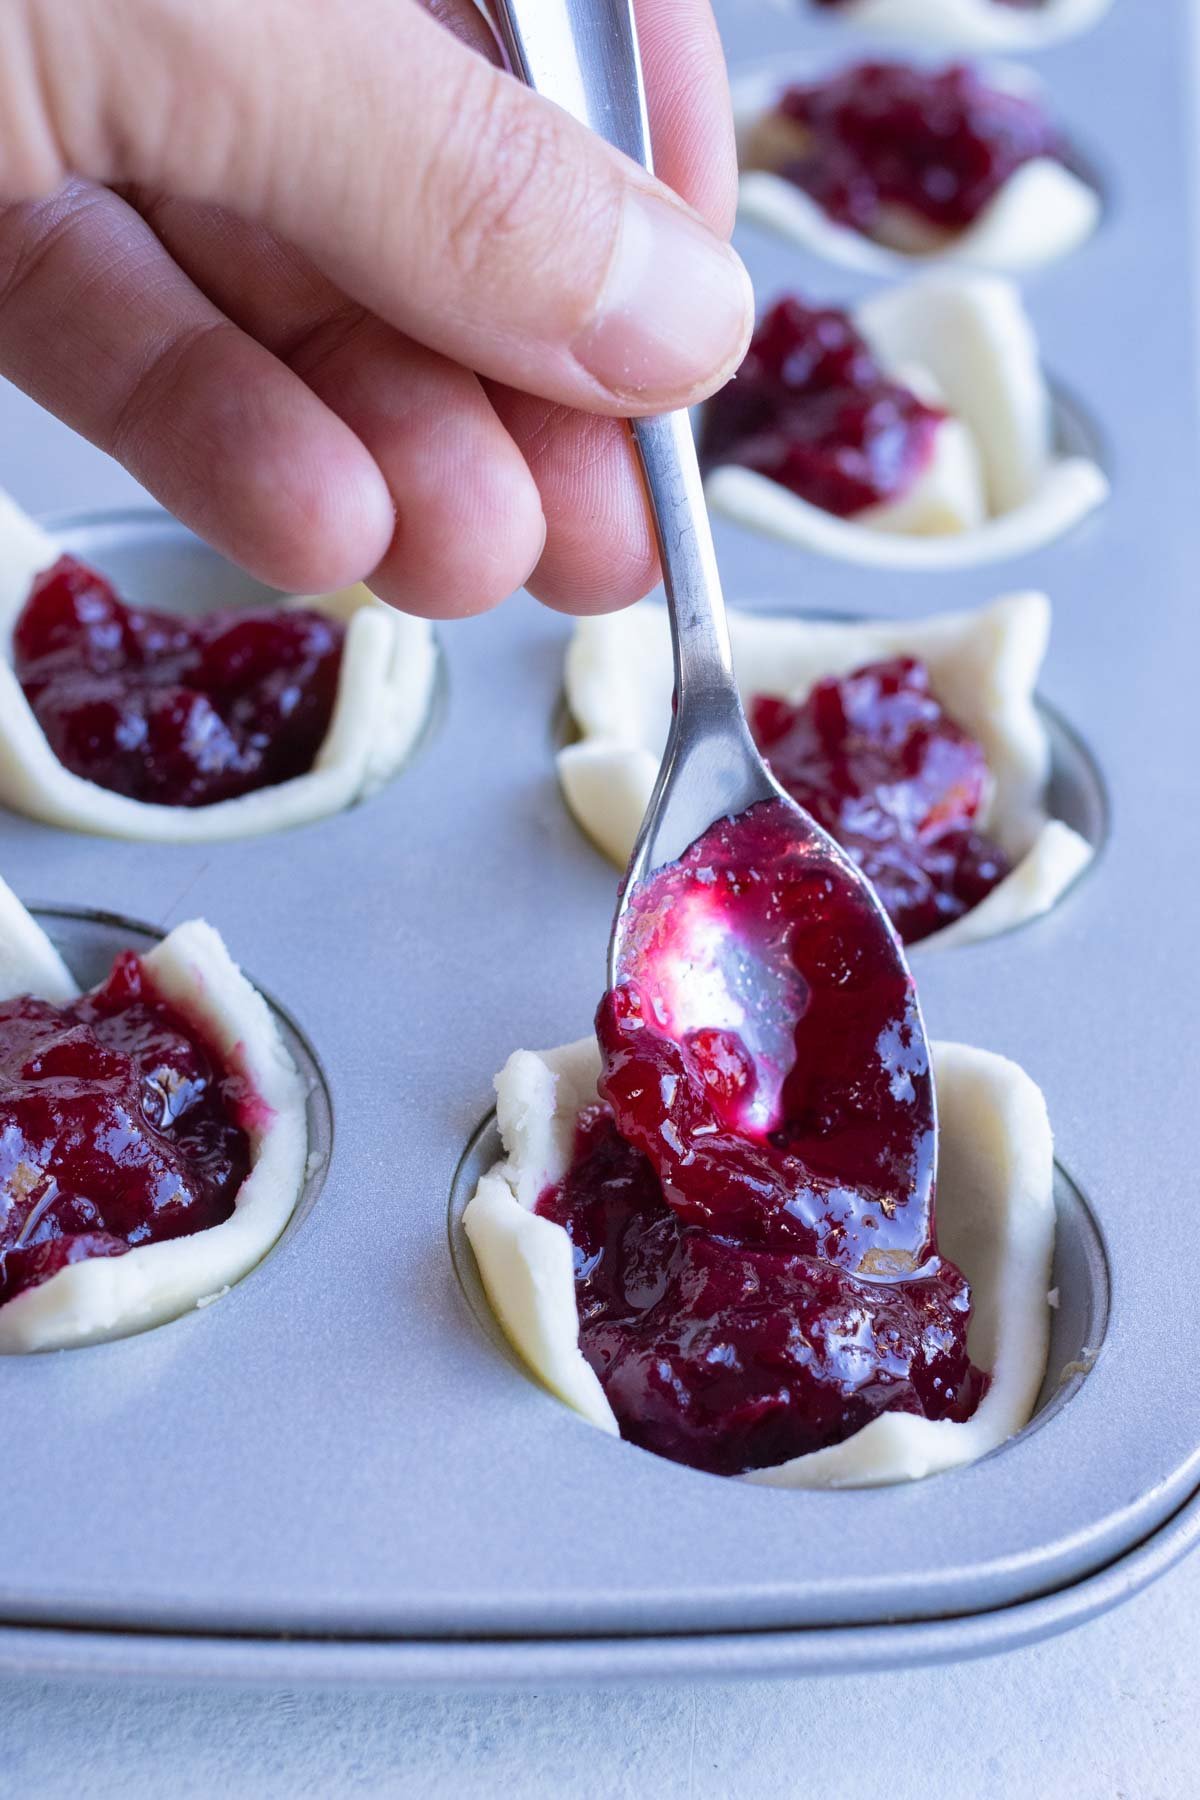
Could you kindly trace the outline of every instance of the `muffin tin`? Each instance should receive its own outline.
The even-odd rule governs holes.
[[[903,576],[827,565],[719,526],[721,563],[732,602],[907,617],[984,601],[1002,587],[1044,586],[1056,609],[1045,691],[1092,753],[1109,789],[1114,827],[1099,863],[1050,916],[1013,934],[921,962],[919,972],[930,1031],[1011,1054],[1045,1090],[1059,1155],[1055,1336],[1041,1410],[1023,1434],[980,1463],[906,1488],[794,1495],[727,1482],[661,1461],[592,1430],[524,1376],[492,1325],[457,1221],[476,1174],[494,1155],[490,1079],[512,1047],[563,1043],[586,1029],[601,988],[615,878],[566,813],[553,770],[566,622],[521,596],[491,617],[441,629],[445,688],[421,746],[390,787],[338,818],[263,839],[189,847],[95,840],[0,816],[0,873],[34,906],[78,974],[92,979],[116,946],[200,913],[213,921],[250,977],[279,1002],[310,1082],[311,1188],[284,1237],[257,1271],[217,1302],[142,1336],[85,1350],[0,1360],[5,1439],[0,1510],[37,1525],[0,1577],[0,1667],[288,1681],[485,1681],[870,1668],[981,1653],[1027,1641],[1101,1610],[1169,1565],[1200,1532],[1200,1387],[1192,1368],[1196,966],[1187,821],[1200,629],[1193,590],[1200,553],[1191,232],[1180,176],[1192,122],[1184,0],[1171,0],[1155,33],[1132,4],[1057,55],[1047,77],[1061,104],[1100,133],[1116,102],[1138,123],[1105,224],[1087,249],[1040,278],[1031,304],[1049,354],[1117,446],[1109,507],[1070,538],[999,570]],[[58,521],[65,540],[143,602],[186,589],[207,605],[262,593],[157,513]],[[833,298],[848,279],[749,232],[742,243],[763,298],[791,284]],[[719,6],[733,55],[795,50],[807,30],[798,15]]]

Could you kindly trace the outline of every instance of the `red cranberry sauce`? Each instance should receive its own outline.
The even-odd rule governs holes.
[[[731,462],[756,471],[829,512],[844,518],[904,496],[932,457],[936,430],[946,414],[920,401],[910,390],[886,377],[846,312],[810,307],[797,297],[784,297],[761,319],[738,375],[709,401],[703,416],[701,455],[706,468]]]
[[[797,847],[788,808],[771,800],[713,827],[682,858],[645,884],[620,984],[604,996],[597,1015],[602,1101],[581,1114],[571,1170],[539,1198],[538,1212],[564,1225],[573,1240],[581,1349],[600,1379],[626,1438],[666,1457],[723,1475],[768,1466],[839,1442],[888,1409],[955,1421],[971,1415],[987,1383],[966,1354],[971,1295],[964,1277],[936,1253],[933,1192],[934,1100],[911,980],[886,950],[870,900],[826,854]],[[739,971],[749,959],[769,973],[778,1002],[767,1019],[739,1004]]]
[[[65,1007],[28,996],[0,1002],[0,1304],[41,1283],[70,1263],[204,1230],[228,1218],[249,1167],[249,1141],[238,1120],[250,1098],[243,1079],[227,1074],[193,1027],[157,996],[139,958],[128,951],[118,957],[105,984]]]
[[[931,690],[927,668],[915,658],[896,658],[818,683],[800,705],[760,695],[751,702],[750,717],[754,736],[778,781],[839,842],[871,882],[904,942],[912,943],[949,924],[978,904],[1011,869],[1003,852],[973,827],[989,786],[984,749],[944,712]]]
[[[805,132],[808,142],[800,156],[778,171],[809,193],[832,218],[870,235],[884,207],[904,207],[951,234],[970,226],[1017,168],[1038,157],[1062,157],[1064,146],[1058,133],[1036,101],[994,87],[964,64],[933,71],[897,63],[871,62],[854,66],[823,82],[789,87],[778,101],[778,112]]]
[[[13,633],[14,667],[27,698],[59,762],[77,775],[139,801],[188,807],[208,805],[285,781],[310,769],[330,725],[338,684],[345,627],[319,613],[275,607],[221,612],[190,618],[125,606],[102,576],[66,555],[37,579]]]

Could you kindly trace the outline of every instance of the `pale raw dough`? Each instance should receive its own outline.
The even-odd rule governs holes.
[[[1090,28],[1109,10],[1113,0],[1045,0],[1045,4],[1030,10],[998,4],[996,0],[853,0],[829,13],[830,22],[845,23],[867,32],[960,50],[1037,51]]]
[[[1050,771],[1050,743],[1033,699],[1050,629],[1050,602],[1038,593],[1008,595],[974,612],[948,613],[905,623],[824,621],[729,612],[729,630],[740,690],[746,702],[757,693],[801,702],[818,680],[897,655],[917,655],[929,668],[934,693],[952,717],[983,745],[993,787],[981,824],[1014,864],[1012,871],[973,911],[912,947],[919,953],[978,940],[1031,919],[1050,908],[1092,857],[1091,847],[1077,831],[1045,814],[1044,795]],[[567,654],[565,676],[568,705],[583,737],[557,754],[560,779],[570,808],[582,827],[620,868],[628,862],[656,777],[671,711],[673,669],[667,613],[663,605],[647,601],[625,611],[577,621]]]
[[[74,830],[124,838],[189,843],[249,836],[305,823],[336,813],[378,787],[401,766],[418,738],[428,714],[436,671],[436,648],[430,623],[396,612],[360,585],[327,595],[289,601],[346,621],[347,629],[336,703],[328,732],[311,771],[280,784],[200,808],[151,805],[111,791],[67,771],[52,752],[12,669],[12,631],[35,576],[58,559],[62,547],[0,492],[0,803],[44,822]]]
[[[257,1099],[243,1123],[250,1141],[251,1166],[228,1221],[186,1237],[138,1246],[121,1256],[76,1262],[0,1307],[0,1353],[59,1349],[117,1338],[157,1325],[220,1295],[258,1263],[278,1238],[295,1207],[305,1176],[307,1149],[306,1098],[303,1085],[267,1004],[233,962],[215,929],[196,919],[177,927],[142,959],[162,997],[196,1025],[232,1069],[245,1077]],[[4,883],[0,881],[0,1000],[28,993],[62,1005],[78,995],[78,987],[43,932]]]
[[[741,1478],[761,1484],[792,1488],[882,1485],[921,1477],[978,1459],[1021,1429],[1030,1417],[1044,1375],[1049,1341],[1049,1291],[1054,1234],[1053,1141],[1041,1091],[1017,1065],[999,1055],[946,1042],[933,1047],[940,1119],[937,1213],[939,1248],[967,1274],[975,1300],[968,1346],[973,1360],[992,1375],[988,1391],[970,1421],[958,1425],[894,1413],[879,1417],[841,1444]],[[532,1212],[541,1191],[569,1167],[575,1117],[593,1098],[601,1061],[594,1038],[544,1053],[516,1051],[496,1080],[498,1121],[507,1155],[481,1178],[463,1220],[491,1306],[519,1357],[548,1388],[593,1424],[615,1435],[619,1429],[602,1387],[581,1351],[570,1242],[563,1227]]]
[[[1030,322],[1014,284],[996,275],[942,272],[929,274],[870,298],[853,311],[854,321],[884,369],[926,399],[942,404],[951,416],[939,429],[934,460],[900,501],[841,519],[755,471],[731,464],[712,468],[704,487],[711,506],[740,523],[830,557],[888,568],[958,568],[1023,554],[1062,534],[1107,498],[1108,480],[1097,464],[1083,456],[1058,454],[1053,447],[1053,409]]]
[[[1065,256],[1092,236],[1102,213],[1097,190],[1055,158],[1036,158],[1016,169],[970,226],[952,236],[933,227],[917,213],[897,211],[876,239],[832,219],[805,191],[770,169],[747,166],[748,147],[757,126],[789,83],[821,79],[809,66],[797,67],[791,75],[775,66],[734,76],[731,89],[741,168],[740,208],[743,215],[840,266],[872,274],[896,275],[915,260],[958,264],[1001,273],[1022,271]],[[991,85],[1040,99],[1043,87],[1024,70],[994,64],[982,72]]]

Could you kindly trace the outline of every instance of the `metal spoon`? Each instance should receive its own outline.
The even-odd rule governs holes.
[[[609,945],[608,980],[613,988],[643,962],[640,925],[653,872],[675,862],[715,824],[767,801],[790,808],[794,846],[832,864],[838,888],[902,978],[910,982],[900,943],[874,891],[834,840],[778,786],[753,742],[735,680],[723,598],[692,432],[686,412],[632,421],[655,524],[671,625],[675,679],[675,710],[660,771],[625,879]],[[529,84],[651,172],[653,165],[642,72],[631,0],[498,0],[497,12],[512,68]],[[778,954],[757,960],[743,940],[731,946],[713,942],[713,920],[704,920],[704,941],[675,947],[672,1018],[680,1029],[728,1021],[685,1016],[690,988],[702,1013],[724,980],[738,1027],[753,1053],[777,1057],[782,1026],[786,1035],[789,975],[794,1016],[795,972],[780,970]],[[926,1140],[927,1203],[932,1197],[936,1149],[936,1119],[931,1078],[914,1105],[914,1123]],[[928,1047],[915,997],[909,1015],[913,1058],[928,1063]]]

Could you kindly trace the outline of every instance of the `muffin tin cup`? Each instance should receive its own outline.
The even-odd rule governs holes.
[[[1046,1371],[1033,1416],[1020,1438],[1041,1429],[1076,1394],[1100,1355],[1109,1322],[1110,1279],[1104,1242],[1087,1202],[1063,1167],[1056,1163],[1054,1172],[1055,1242],[1050,1291],[1054,1297]],[[472,1135],[452,1183],[447,1223],[450,1255],[466,1302],[475,1321],[497,1353],[525,1372],[518,1354],[508,1342],[490,1306],[463,1224],[463,1213],[481,1177],[506,1154],[494,1114],[490,1114]],[[990,1455],[1000,1455],[1018,1440],[1013,1439]]]
[[[1047,911],[1059,905],[1095,872],[1105,852],[1111,825],[1111,801],[1104,778],[1091,751],[1073,724],[1036,689],[1032,698],[1048,748],[1049,766],[1042,798],[1048,819],[1066,824],[1088,843],[1091,855],[1056,896]],[[812,607],[799,611],[777,595],[772,599],[739,598],[738,610],[749,616],[771,616],[805,622],[853,625],[868,623],[866,615]],[[550,755],[556,760],[563,749],[587,740],[573,715],[565,682],[555,701],[549,721]],[[1009,923],[988,934],[988,939],[1029,928],[1042,914]],[[581,837],[602,855],[608,854],[592,836],[586,821],[572,812]],[[911,948],[919,983],[928,947],[919,943]],[[560,789],[564,805],[571,807],[560,774]],[[968,946],[956,946],[956,954]]]
[[[521,597],[488,618],[442,629],[446,694],[422,746],[391,786],[341,816],[263,839],[191,847],[121,843],[0,816],[0,870],[89,976],[130,919],[154,933],[203,914],[292,1021],[329,1098],[330,1153],[321,1192],[255,1272],[219,1301],[142,1336],[65,1354],[0,1359],[6,1441],[0,1495],[7,1517],[38,1516],[35,1545],[0,1574],[0,1667],[247,1681],[483,1682],[870,1669],[1003,1650],[1094,1615],[1168,1567],[1200,1531],[1200,1389],[1192,1365],[1195,1086],[1192,801],[1200,513],[1190,221],[1178,176],[1191,125],[1183,0],[1173,0],[1154,34],[1132,4],[1054,59],[1059,108],[1086,128],[1116,70],[1140,130],[1123,148],[1122,197],[1089,247],[1040,279],[1033,308],[1045,350],[1125,455],[1104,516],[1019,564],[935,578],[829,567],[717,526],[729,599],[905,618],[982,602],[1004,588],[1045,587],[1056,613],[1043,690],[1095,756],[1112,808],[1104,859],[1047,917],[1013,934],[924,961],[919,974],[930,1032],[1011,1055],[1045,1091],[1059,1159],[1056,1336],[1039,1412],[1024,1433],[980,1462],[908,1487],[794,1494],[728,1482],[657,1459],[589,1427],[531,1381],[481,1315],[457,1221],[473,1172],[496,1148],[485,1136],[493,1075],[513,1048],[565,1043],[587,1029],[602,985],[616,874],[580,834],[559,795],[550,741],[569,623]],[[233,603],[262,593],[159,514],[58,521],[63,538],[139,600]],[[738,55],[797,45],[799,19],[730,2],[720,9]],[[835,298],[847,278],[755,245],[760,292],[799,283]]]

